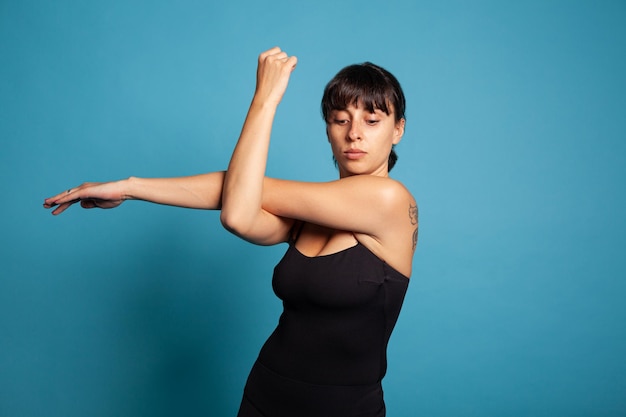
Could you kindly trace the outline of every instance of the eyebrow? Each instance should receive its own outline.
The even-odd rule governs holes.
[[[373,111],[370,111],[366,106],[362,109],[370,113],[374,113],[379,112],[383,114],[390,115],[393,113],[391,112],[387,113],[383,109],[376,107],[373,108]],[[348,107],[344,107],[346,108],[338,108],[330,109],[330,113],[343,111],[348,112]]]

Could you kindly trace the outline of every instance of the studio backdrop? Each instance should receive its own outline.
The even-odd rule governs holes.
[[[262,344],[276,324],[282,306],[271,290],[271,271],[287,247],[254,247],[223,230],[217,212],[189,210],[130,201],[113,210],[83,210],[75,206],[56,218],[42,208],[43,199],[84,182],[127,178],[180,176],[225,169],[253,95],[257,54],[276,45],[300,59],[275,120],[267,173],[272,177],[325,182],[337,178],[318,105],[326,82],[343,66],[370,60],[397,75],[408,97],[406,133],[397,148],[399,160],[391,175],[409,187],[419,203],[420,233],[409,290],[389,348],[389,370],[383,384],[389,417],[626,416],[626,267],[625,262],[626,90],[626,4],[622,1],[301,1],[73,1],[3,0],[0,4],[0,178],[2,235],[0,257],[0,417],[235,416],[248,371]]]

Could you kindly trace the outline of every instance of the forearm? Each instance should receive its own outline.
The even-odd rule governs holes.
[[[123,181],[125,189],[125,199],[141,200],[166,205],[198,209],[217,210],[221,208],[221,200],[224,177],[224,171],[215,172],[184,177],[164,178],[143,178],[131,177]]]
[[[241,133],[230,162],[228,170],[225,174],[222,198],[222,220],[226,227],[245,228],[254,223],[256,217],[262,208],[263,186],[270,140],[271,130],[276,109],[276,104],[266,103],[253,100]]]

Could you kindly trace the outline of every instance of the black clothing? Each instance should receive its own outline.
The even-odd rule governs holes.
[[[283,311],[277,327],[264,345],[248,379],[239,417],[381,417],[385,415],[381,381],[387,369],[386,350],[390,335],[396,322],[408,285],[408,278],[389,266],[364,246],[359,243],[352,247],[330,255],[306,257],[291,244],[283,258],[275,268],[272,284],[275,294],[283,300]]]
[[[238,417],[385,417],[385,407],[382,388],[380,382],[374,384],[349,386],[312,384],[283,377],[271,371],[257,361],[254,365],[248,379],[239,412]]]

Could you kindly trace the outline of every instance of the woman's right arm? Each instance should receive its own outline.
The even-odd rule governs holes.
[[[140,200],[160,204],[189,208],[212,210],[220,209],[224,172],[221,171],[184,177],[164,178],[142,178],[132,177],[119,181],[100,183],[86,183],[44,200],[44,208],[50,208],[57,207],[52,211],[52,215],[58,215],[74,204],[79,202],[83,208],[113,208],[119,206],[124,200]]]

